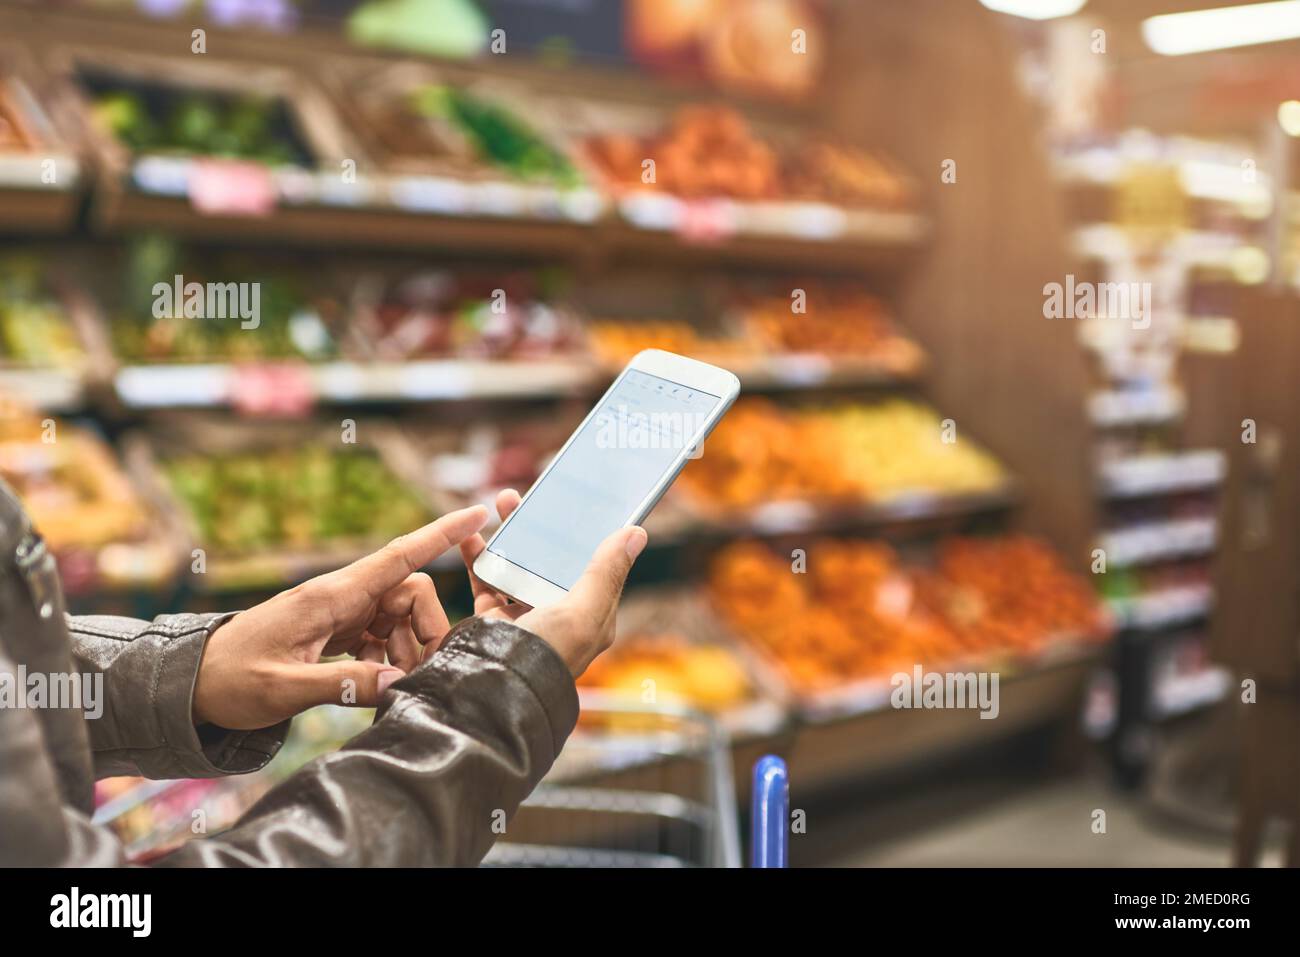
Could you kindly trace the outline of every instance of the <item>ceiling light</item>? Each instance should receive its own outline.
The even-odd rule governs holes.
[[[1300,137],[1300,100],[1288,100],[1281,103],[1278,108],[1277,115],[1279,124],[1288,135],[1294,137]]]
[[[991,10],[1020,17],[1038,20],[1067,16],[1075,13],[1083,7],[1087,0],[980,0],[981,4]]]
[[[1268,2],[1161,15],[1146,19],[1141,26],[1143,37],[1149,47],[1157,53],[1172,56],[1300,38],[1300,0],[1277,0]]]

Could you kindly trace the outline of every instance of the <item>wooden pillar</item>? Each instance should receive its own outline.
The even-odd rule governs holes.
[[[1086,411],[1087,371],[1074,320],[1043,318],[1044,284],[1064,281],[1069,267],[1064,197],[1052,178],[1038,123],[1016,77],[1018,48],[999,17],[975,4],[935,0],[911,0],[907,3],[841,4],[839,8],[827,109],[831,125],[847,138],[885,147],[919,178],[922,208],[933,217],[933,239],[903,280],[898,303],[903,323],[929,351],[934,361],[925,392],[941,413],[998,454],[1025,484],[1024,527],[1053,541],[1079,570],[1086,569],[1096,508]],[[946,160],[955,162],[956,182],[942,183],[941,173]]]

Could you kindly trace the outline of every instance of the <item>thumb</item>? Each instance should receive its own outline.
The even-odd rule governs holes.
[[[401,670],[378,662],[351,660],[294,666],[288,676],[290,686],[298,689],[299,710],[324,704],[364,707],[375,707],[386,688],[405,674]]]
[[[600,544],[584,572],[570,592],[571,597],[578,603],[602,619],[612,612],[620,597],[628,574],[635,560],[644,548],[648,540],[646,531],[638,525],[620,529],[608,537]]]

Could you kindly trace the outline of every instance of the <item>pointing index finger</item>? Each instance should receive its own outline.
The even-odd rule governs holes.
[[[480,505],[448,513],[439,519],[394,540],[377,551],[356,561],[343,570],[345,578],[372,597],[377,598],[403,582],[407,577],[483,527],[487,520],[487,509]]]

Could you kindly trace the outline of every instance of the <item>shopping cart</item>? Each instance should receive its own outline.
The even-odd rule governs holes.
[[[643,703],[603,693],[583,691],[581,721],[552,770],[527,799],[483,863],[488,866],[659,867],[740,867],[741,855],[729,737],[708,715],[680,705]],[[785,866],[785,771],[778,758],[768,757],[759,762],[763,785],[755,788],[755,821],[763,820],[763,841],[755,841],[755,866]]]

